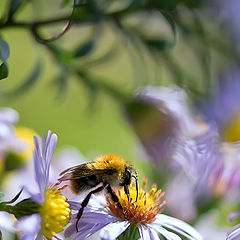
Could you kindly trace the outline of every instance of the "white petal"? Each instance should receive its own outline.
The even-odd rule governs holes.
[[[100,236],[102,240],[114,240],[122,233],[127,229],[130,224],[130,223],[126,221],[121,222],[117,221],[119,222],[111,223],[109,224],[100,231]]]
[[[156,217],[156,219],[153,224],[157,224],[160,226],[166,227],[180,233],[190,239],[198,240],[202,240],[203,239],[201,235],[192,227],[188,224],[178,219],[162,214],[158,214]]]
[[[16,227],[20,232],[24,234],[19,239],[30,240],[36,239],[36,238],[39,234],[41,227],[41,218],[39,214],[32,214],[32,215],[20,218],[17,222],[16,225]]]
[[[163,236],[168,240],[181,240],[181,238],[176,234],[165,229],[164,228],[151,223],[152,224],[147,225],[150,227],[148,228],[152,228]]]
[[[150,239],[153,240],[159,240],[159,234],[158,234],[156,230],[155,232],[155,230],[150,228],[149,231],[150,235]]]
[[[227,237],[227,240],[239,240],[240,238],[240,226],[239,224],[238,228],[237,228],[230,233]]]
[[[12,232],[16,231],[16,229],[14,227],[14,219],[12,214],[9,214],[5,212],[0,212],[0,228]]]
[[[150,235],[149,231],[147,227],[143,225],[139,225],[141,226],[138,226],[140,237],[141,240],[150,240]]]

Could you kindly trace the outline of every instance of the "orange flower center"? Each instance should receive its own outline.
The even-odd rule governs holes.
[[[110,196],[107,196],[107,203],[108,207],[112,214],[122,220],[126,220],[132,223],[137,224],[145,224],[153,222],[155,219],[156,215],[162,212],[162,207],[167,201],[160,201],[164,194],[161,189],[157,190],[156,184],[153,185],[150,191],[146,193],[145,188],[147,180],[145,179],[143,182],[143,186],[139,190],[138,199],[139,200],[135,201],[136,197],[136,189],[135,185],[130,185],[129,188],[130,201],[129,202],[127,196],[122,188],[116,191],[116,194],[123,209],[122,211],[117,205],[111,198]]]

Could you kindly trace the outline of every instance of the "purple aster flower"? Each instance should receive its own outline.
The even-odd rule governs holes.
[[[162,207],[166,202],[161,200],[163,195],[162,191],[157,189],[156,185],[153,185],[150,191],[146,193],[145,189],[146,181],[144,181],[141,189],[140,187],[138,198],[136,202],[132,199],[136,199],[136,189],[133,185],[129,187],[130,201],[128,199],[123,189],[116,190],[116,193],[123,208],[121,211],[115,202],[107,195],[107,203],[100,203],[93,199],[91,205],[87,206],[78,224],[78,232],[76,232],[76,214],[73,214],[71,218],[69,227],[65,230],[64,237],[69,237],[73,240],[84,239],[96,232],[100,230],[100,238],[103,240],[113,240],[117,238],[128,230],[130,226],[134,226],[138,229],[138,233],[141,239],[160,239],[160,235],[165,237],[168,240],[180,240],[179,234],[183,236],[187,239],[196,240],[202,240],[201,235],[189,225],[182,221],[172,217],[162,214]],[[75,202],[70,202],[71,208],[78,211],[82,204]],[[131,239],[139,238],[136,236]]]
[[[42,144],[40,138],[34,136],[34,145],[35,145],[33,157],[34,161],[34,166],[35,178],[37,185],[39,189],[38,193],[33,193],[29,192],[33,201],[39,204],[39,214],[34,214],[20,218],[16,224],[17,229],[19,229],[20,233],[21,239],[26,240],[40,239],[44,238],[46,239],[50,239],[58,233],[62,232],[64,227],[68,223],[70,216],[70,209],[65,197],[61,195],[61,191],[56,184],[52,186],[49,181],[50,173],[50,166],[51,160],[57,141],[57,135],[52,133],[49,131],[46,139],[43,135]]]
[[[127,116],[141,142],[149,155],[156,163],[162,160],[172,157],[177,147],[178,141],[185,137],[190,138],[198,135],[205,131],[206,126],[201,122],[193,117],[186,102],[186,96],[184,91],[175,86],[170,88],[158,87],[147,87],[139,91],[128,105],[126,106]]]
[[[181,164],[185,174],[181,173],[172,179],[167,189],[168,206],[168,210],[181,218],[187,220],[191,220],[196,217],[198,205],[205,206],[218,199],[223,198],[226,200],[236,201],[236,191],[240,186],[240,142],[232,143],[221,143],[217,135],[215,135],[212,129],[204,138],[202,137],[188,143],[191,147],[187,146],[184,150],[184,144],[178,153],[175,160]],[[182,209],[177,209],[176,204],[180,201],[185,202],[182,205]]]

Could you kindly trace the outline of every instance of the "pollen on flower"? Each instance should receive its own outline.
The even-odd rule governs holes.
[[[41,227],[42,235],[44,236],[48,239],[52,239],[53,236],[58,233],[63,231],[63,228],[66,226],[70,219],[70,214],[71,212],[69,204],[66,202],[66,198],[59,193],[62,192],[54,187],[53,188],[47,189],[45,193],[45,201],[42,206],[40,210],[40,212],[42,219],[42,229]]]
[[[129,201],[123,189],[117,190],[116,193],[123,208],[123,211],[116,205],[108,195],[107,198],[108,207],[112,213],[114,215],[122,220],[127,220],[135,224],[144,224],[154,222],[156,215],[162,212],[162,206],[167,202],[161,200],[164,194],[161,189],[157,190],[157,186],[154,184],[149,192],[145,192],[146,181],[148,180],[144,179],[142,187],[139,190],[138,200],[135,203],[136,195],[136,188],[134,184],[129,186],[130,201]]]

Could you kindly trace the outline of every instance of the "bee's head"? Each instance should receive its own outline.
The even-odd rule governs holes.
[[[129,201],[129,191],[128,186],[130,185],[132,177],[135,178],[136,186],[137,195],[136,196],[136,202],[138,198],[138,188],[137,175],[135,170],[131,167],[126,167],[122,177],[122,181],[119,185],[124,187],[124,190],[128,198]]]

